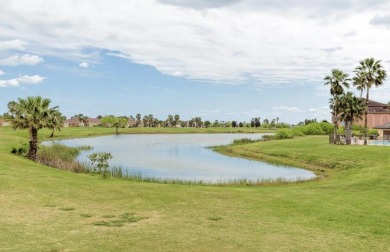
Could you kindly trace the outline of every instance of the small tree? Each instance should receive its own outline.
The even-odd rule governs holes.
[[[91,164],[94,168],[94,171],[97,172],[103,176],[103,178],[107,178],[109,174],[109,167],[108,160],[114,157],[112,155],[111,153],[104,152],[101,152],[97,153],[93,153],[90,155],[88,155],[89,160],[90,158]]]

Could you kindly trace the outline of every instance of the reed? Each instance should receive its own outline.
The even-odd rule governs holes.
[[[91,170],[87,164],[83,164],[77,161],[76,162],[76,158],[79,154],[81,150],[91,149],[91,146],[71,147],[60,144],[53,144],[49,146],[41,146],[37,154],[37,162],[52,167],[77,173],[89,173]]]

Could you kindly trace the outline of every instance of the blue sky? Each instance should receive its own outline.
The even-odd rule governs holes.
[[[53,106],[57,105],[66,116],[82,113],[90,117],[108,114],[122,115],[151,114],[160,119],[166,119],[169,114],[179,114],[183,120],[198,116],[205,120],[228,120],[249,121],[254,117],[273,119],[279,117],[281,121],[295,124],[307,118],[331,119],[328,107],[329,91],[323,84],[323,78],[334,68],[338,68],[352,75],[359,61],[367,57],[374,57],[381,60],[386,70],[390,72],[390,2],[381,0],[371,1],[346,0],[342,1],[311,1],[311,7],[307,7],[306,1],[285,2],[281,0],[256,1],[252,0],[198,1],[180,0],[108,1],[63,1],[54,5],[47,0],[21,1],[0,0],[3,9],[0,20],[0,113],[7,112],[7,103],[18,98],[40,95],[51,99]],[[390,100],[390,81],[371,91],[371,98],[386,103]]]

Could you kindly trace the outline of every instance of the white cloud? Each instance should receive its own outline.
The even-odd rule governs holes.
[[[27,65],[36,65],[45,61],[40,57],[36,55],[24,54],[22,55],[15,55],[4,59],[0,59],[0,65],[10,66]]]
[[[21,40],[16,39],[14,40],[4,41],[0,41],[0,51],[17,50],[24,50],[27,43]]]
[[[310,84],[314,80],[321,80],[333,68],[339,68],[351,73],[359,61],[367,56],[385,60],[390,59],[388,44],[390,40],[390,30],[369,23],[379,12],[384,18],[377,18],[372,21],[383,23],[388,21],[384,14],[390,12],[390,1],[332,0],[317,0],[308,6],[306,1],[259,0],[200,1],[178,0],[133,0],[124,2],[120,0],[104,1],[89,0],[79,1],[62,1],[53,5],[46,0],[28,1],[21,5],[17,1],[3,0],[0,27],[5,38],[16,37],[28,42],[34,53],[73,59],[77,56],[80,61],[90,62],[90,57],[97,57],[95,51],[113,52],[113,55],[124,57],[136,63],[151,65],[164,74],[174,75],[178,73],[188,78],[219,82],[237,83],[251,81],[265,85],[288,85],[292,83]],[[385,67],[390,69],[390,63],[386,63]]]
[[[4,72],[0,70],[0,76],[4,75],[5,73]]]
[[[83,62],[79,64],[79,67],[86,68],[90,67],[89,66],[89,64],[87,62]]]
[[[29,75],[24,75],[17,78],[6,80],[0,80],[0,87],[16,87],[21,85],[22,84],[37,84],[42,82],[46,77],[42,77],[38,75],[28,76]]]

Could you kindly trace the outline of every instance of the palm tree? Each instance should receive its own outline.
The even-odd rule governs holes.
[[[174,119],[172,115],[168,115],[166,122],[167,122],[168,127],[172,127],[173,121]]]
[[[360,90],[360,98],[362,98],[363,92],[365,88],[366,85],[365,84],[364,75],[361,73],[356,72],[355,75],[352,80],[353,80],[353,87],[354,85],[359,92]]]
[[[8,103],[9,114],[7,112],[7,120],[11,122],[12,127],[14,130],[19,129],[29,129],[29,136],[30,136],[28,157],[36,162],[36,158],[38,139],[38,130],[44,127],[47,127],[51,117],[54,112],[58,110],[58,107],[49,108],[50,103],[50,99],[43,98],[39,96],[35,97],[28,97],[25,99],[18,98],[18,101],[12,101]]]
[[[179,122],[180,118],[180,117],[177,113],[174,117],[175,126],[178,127]]]
[[[346,135],[346,144],[349,145],[351,144],[352,130],[352,124],[354,120],[361,119],[363,114],[364,114],[366,109],[363,105],[362,98],[359,98],[355,96],[352,92],[347,92],[347,93],[343,95],[340,97],[339,108],[339,115],[340,119],[345,121]]]
[[[332,113],[332,118],[334,126],[333,140],[334,142],[332,143],[336,144],[336,138],[338,126],[338,112],[337,110],[339,106],[338,104],[339,100],[340,99],[336,98],[344,93],[344,88],[349,88],[349,83],[350,79],[348,79],[348,74],[347,74],[342,71],[338,69],[333,69],[331,75],[324,78],[325,82],[324,85],[329,85],[330,87],[330,93],[333,97],[330,102],[331,104],[330,108],[333,110]]]
[[[57,130],[60,131],[63,124],[66,119],[58,110],[54,109],[50,109],[49,114],[50,112],[50,117],[48,118],[47,127],[48,128],[52,130],[52,132],[50,136],[50,138],[54,137],[54,133],[56,129]]]
[[[137,113],[139,114],[136,114],[136,126],[139,127],[141,126],[141,114]]]
[[[359,62],[359,66],[356,67],[354,71],[356,75],[354,79],[354,85],[366,89],[366,96],[365,103],[366,109],[364,118],[365,124],[365,134],[364,145],[367,145],[367,115],[368,111],[369,91],[371,87],[375,86],[375,87],[379,86],[383,83],[386,78],[387,74],[380,63],[382,61],[378,61],[373,58],[367,58]]]

